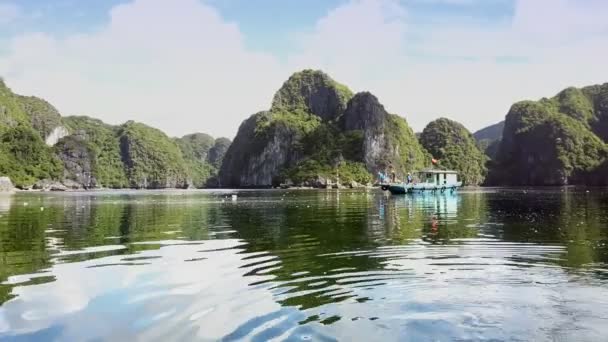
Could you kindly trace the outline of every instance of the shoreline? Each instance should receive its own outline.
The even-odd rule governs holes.
[[[131,188],[110,188],[78,189],[53,190],[45,189],[20,189],[16,188],[11,191],[0,191],[0,195],[10,195],[24,193],[99,193],[122,192],[183,192],[199,192],[203,191],[216,192],[253,191],[269,190],[282,191],[331,190],[381,190],[380,186],[351,187],[332,188],[302,187],[291,187],[287,188],[277,187],[256,187],[234,188],[161,188],[153,189]],[[521,190],[529,190],[568,189],[607,189],[608,186],[580,185],[544,185],[524,186],[494,185],[492,186],[464,186],[458,189],[461,191],[502,189]]]

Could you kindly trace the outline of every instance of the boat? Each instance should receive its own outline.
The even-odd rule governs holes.
[[[408,193],[429,191],[434,192],[438,191],[442,192],[449,191],[453,192],[458,188],[462,186],[462,182],[458,180],[458,172],[451,170],[426,169],[416,173],[415,179],[419,180],[411,183],[391,183],[381,184],[382,190],[391,192],[393,194],[404,194]]]

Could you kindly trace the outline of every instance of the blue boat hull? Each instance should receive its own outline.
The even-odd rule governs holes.
[[[421,192],[437,192],[454,191],[461,186],[460,182],[456,184],[442,185],[440,186],[432,184],[425,183],[413,184],[385,184],[381,186],[382,190],[391,192],[391,194],[397,195],[410,193]]]

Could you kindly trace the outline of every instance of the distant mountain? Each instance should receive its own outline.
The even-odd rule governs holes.
[[[473,135],[477,141],[477,145],[479,149],[485,153],[490,159],[495,159],[498,149],[499,144],[502,137],[504,126],[504,121],[499,122],[499,123],[489,126],[478,131],[473,134]]]
[[[99,120],[83,116],[73,117],[62,117],[54,107],[43,99],[16,95],[0,79],[0,176],[9,176],[18,188],[36,187],[71,188],[171,188],[202,187],[217,183],[217,174],[221,161],[230,142],[227,138],[214,139],[202,133],[198,133],[178,139],[171,139],[159,130],[140,123],[129,121],[119,126],[108,125]],[[203,144],[194,137],[203,137],[201,141],[208,139],[209,144]]]
[[[481,129],[472,134],[477,141],[482,140],[489,140],[493,141],[496,140],[500,140],[502,137],[505,121],[500,122]]]

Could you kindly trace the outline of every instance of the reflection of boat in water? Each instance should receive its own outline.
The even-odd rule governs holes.
[[[446,192],[443,193],[439,192],[434,193],[427,191],[416,194],[416,196],[400,196],[394,198],[395,207],[398,209],[403,208],[408,208],[411,210],[416,210],[427,215],[439,214],[445,217],[449,216],[452,217],[457,215],[458,208],[458,204],[460,200],[460,196],[458,193]]]
[[[417,173],[417,179],[422,180],[419,182],[382,184],[381,187],[383,191],[389,191],[393,194],[402,194],[418,192],[438,192],[453,191],[462,186],[462,182],[458,181],[457,172],[450,170],[445,170],[427,169]]]

